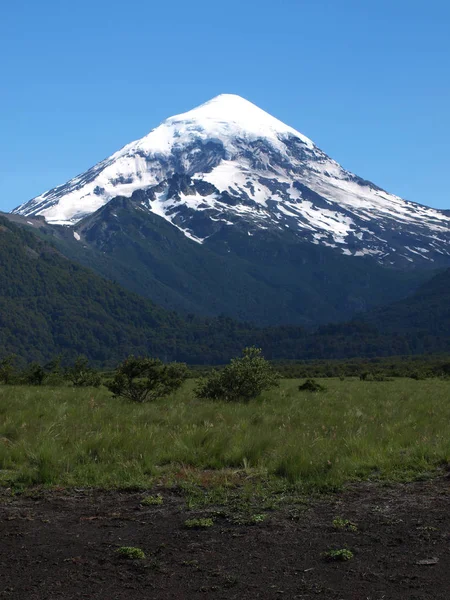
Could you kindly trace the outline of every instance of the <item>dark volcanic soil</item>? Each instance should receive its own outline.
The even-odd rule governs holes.
[[[183,499],[174,492],[163,492],[163,506],[142,507],[139,502],[146,494],[111,492],[64,491],[38,494],[34,497],[0,495],[0,598],[9,600],[74,599],[83,598],[108,600],[173,599],[339,599],[377,600],[450,599],[450,479],[443,478],[435,481],[392,486],[358,485],[338,495],[310,503],[305,510],[293,505],[269,514],[264,522],[252,525],[238,524],[216,514],[214,527],[201,530],[189,530],[184,527],[184,520],[198,516],[207,516],[209,510],[187,512]],[[347,562],[327,562],[322,556],[323,551],[346,547],[354,551],[354,558]],[[148,557],[137,562],[120,558],[116,551],[119,546],[135,546],[143,549]],[[337,515],[357,523],[358,532],[334,530],[332,522]]]

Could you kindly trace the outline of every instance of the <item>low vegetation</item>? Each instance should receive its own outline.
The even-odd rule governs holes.
[[[345,519],[341,517],[336,517],[333,521],[332,525],[334,529],[339,530],[345,530],[355,532],[359,531],[358,530],[358,528],[356,524],[347,519]]]
[[[351,560],[354,556],[353,552],[346,548],[341,549],[331,550],[324,553],[323,556],[326,560],[330,561],[339,562],[343,562]]]
[[[188,372],[185,364],[179,363],[173,363],[165,364],[158,359],[130,356],[117,367],[112,381],[107,383],[106,387],[117,397],[121,397],[139,403],[151,401],[165,397],[179,388],[187,377]]]
[[[299,391],[317,392],[321,392],[326,390],[326,387],[313,379],[307,379],[304,383],[299,386]]]
[[[141,560],[147,558],[143,550],[139,548],[135,547],[124,547],[126,546],[117,548],[117,553],[123,558],[137,560]]]
[[[61,356],[57,356],[46,363],[42,364],[34,362],[23,365],[21,360],[15,354],[10,354],[0,360],[0,383],[7,385],[52,386],[61,386],[72,385],[75,387],[99,387],[102,382],[102,378],[101,374],[91,367],[87,358],[81,355],[77,357],[73,363],[69,363],[64,368],[61,364]]]
[[[196,380],[188,380],[168,397],[145,403],[132,403],[125,399],[113,397],[106,388],[0,385],[0,484],[15,488],[39,485],[121,487],[131,486],[147,489],[159,480],[170,486],[193,480],[203,487],[212,482],[223,496],[230,485],[241,477],[255,486],[257,481],[276,481],[305,489],[336,489],[347,481],[364,479],[408,480],[429,475],[450,462],[450,439],[448,435],[450,382],[446,379],[397,379],[388,383],[354,380],[327,379],[327,391],[316,395],[312,403],[309,395],[298,392],[299,380],[281,380],[280,385],[247,402],[235,402],[201,399],[196,396]]]
[[[146,496],[140,503],[144,506],[159,506],[163,504],[163,497],[160,495],[154,495],[150,496]]]
[[[246,526],[259,524],[263,522],[267,519],[267,514],[263,513],[257,514],[247,514],[243,513],[245,514],[240,514],[236,515],[232,518],[232,522],[238,525],[242,525]]]
[[[259,396],[262,392],[278,386],[279,375],[262,355],[261,349],[253,347],[243,349],[242,357],[233,359],[222,371],[213,370],[205,380],[201,380],[196,391],[197,398],[235,402],[242,401],[246,402]]]
[[[184,524],[186,528],[191,529],[198,529],[209,528],[213,526],[214,522],[212,518],[192,518],[194,519],[190,519],[186,520]]]
[[[448,354],[442,355],[402,356],[396,356],[369,358],[356,358],[345,360],[316,360],[276,361],[273,367],[285,378],[340,378],[357,377],[363,380],[370,376],[376,381],[385,378],[407,377],[418,380],[437,377],[450,377],[450,364]]]
[[[101,376],[90,366],[87,358],[83,356],[78,356],[73,365],[67,368],[65,372],[65,377],[76,387],[99,387],[101,383]]]

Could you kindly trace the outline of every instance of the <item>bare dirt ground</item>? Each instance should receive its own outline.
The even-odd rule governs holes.
[[[12,496],[5,490],[0,495],[0,598],[11,600],[71,599],[88,598],[93,600],[188,599],[266,599],[419,600],[448,600],[450,596],[450,479],[441,478],[433,481],[385,486],[370,484],[352,486],[347,491],[299,506],[293,505],[268,513],[265,521],[252,524],[240,523],[209,508],[201,511],[188,511],[182,497],[174,491],[162,491],[164,505],[144,507],[140,503],[145,494],[125,492],[61,491]],[[322,555],[326,550],[349,548],[355,556],[347,562],[327,562]],[[116,549],[121,546],[139,546],[146,554],[145,560],[127,560],[119,557]],[[185,519],[214,515],[214,527],[192,530],[184,526]],[[357,524],[358,531],[336,530],[331,524],[337,515]]]

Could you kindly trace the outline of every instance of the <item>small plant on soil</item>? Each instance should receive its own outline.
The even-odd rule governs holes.
[[[340,562],[347,561],[351,560],[354,556],[353,552],[348,549],[344,548],[345,549],[341,549],[331,550],[324,553],[323,552],[323,556],[326,560]]]
[[[250,522],[255,524],[260,523],[266,520],[267,516],[266,514],[255,514],[250,517]]]
[[[141,502],[142,505],[147,506],[153,506],[162,505],[163,503],[163,498],[162,496],[158,494],[159,495],[149,496],[145,497]]]
[[[349,531],[356,532],[358,529],[356,524],[347,519],[343,519],[342,517],[337,517],[333,520],[332,524],[334,529],[341,530],[345,530]]]
[[[307,379],[303,384],[298,387],[299,391],[304,391],[315,392],[326,391],[326,387],[320,384],[313,379]]]
[[[117,549],[117,553],[123,558],[130,559],[144,559],[146,558],[145,554],[142,549],[135,547],[128,547],[124,546]]]
[[[195,519],[190,519],[186,520],[184,524],[186,528],[193,529],[208,528],[213,526],[214,522],[212,518],[196,518],[198,519],[193,518]]]
[[[264,522],[268,516],[263,513],[261,514],[243,515],[237,515],[233,520],[234,523],[240,525],[253,525]]]

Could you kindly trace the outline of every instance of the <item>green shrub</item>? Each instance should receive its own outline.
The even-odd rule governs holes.
[[[42,385],[46,376],[45,370],[42,366],[37,363],[31,363],[25,372],[24,377],[24,381],[29,385]]]
[[[360,380],[363,381],[373,381],[374,379],[373,374],[368,372],[364,372],[360,374]]]
[[[392,378],[390,378],[381,373],[374,374],[373,381],[380,382],[392,381]]]
[[[107,383],[106,387],[117,397],[123,397],[136,402],[143,402],[155,400],[166,396],[180,387],[187,377],[188,373],[186,365],[182,363],[163,364],[161,360],[157,359],[130,356],[117,367],[113,380]]]
[[[76,387],[99,387],[101,383],[101,376],[93,369],[89,365],[88,359],[83,356],[79,356],[71,367],[67,368],[65,374],[67,379]]]
[[[277,386],[279,381],[279,375],[262,355],[261,349],[250,347],[243,350],[242,357],[233,359],[222,371],[213,371],[207,379],[200,381],[196,391],[197,397],[215,400],[234,401],[248,401],[260,395],[262,391],[270,389]]]
[[[122,557],[124,558],[137,560],[138,559],[145,559],[146,557],[145,553],[140,548],[134,547],[125,547],[125,546],[117,549],[117,553]]]
[[[411,372],[410,378],[416,380],[424,380],[428,377],[427,376],[425,373],[417,372],[413,372],[412,374]]]
[[[0,383],[7,385],[9,385],[16,382],[17,374],[15,365],[16,355],[11,354],[0,360]]]
[[[393,380],[382,373],[376,373],[374,374],[369,372],[365,372],[360,375],[360,380],[363,381],[373,381],[378,382],[387,381],[391,381]]]
[[[62,370],[61,363],[62,357],[59,355],[53,358],[44,366],[44,370],[46,373],[45,381],[45,385],[54,386],[62,386],[66,384],[64,377],[63,368]]]
[[[326,387],[320,384],[313,379],[307,379],[303,384],[298,387],[299,391],[304,391],[315,392],[326,391]]]

